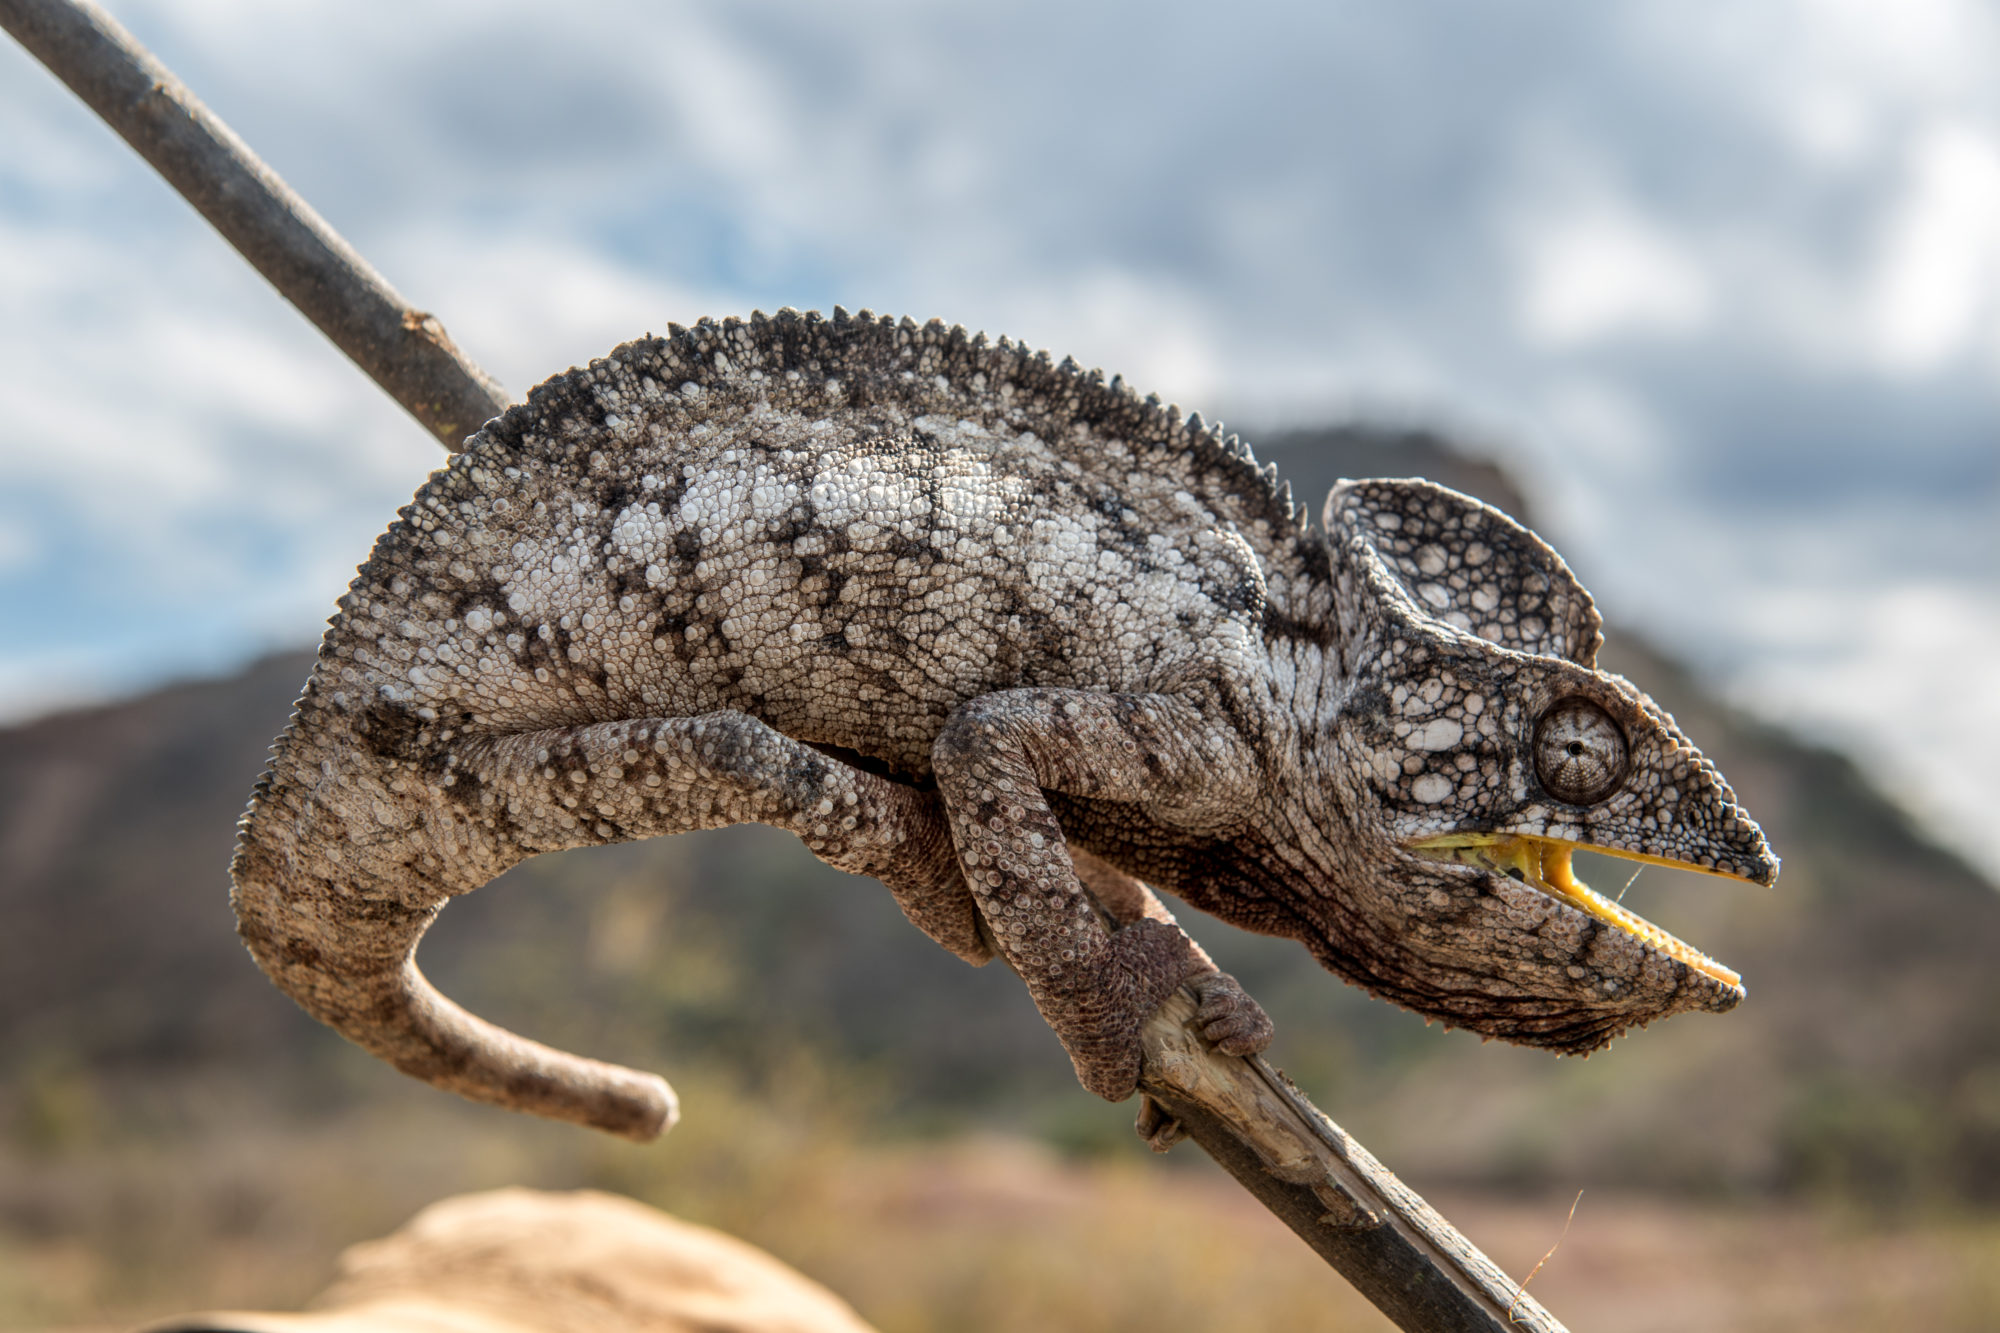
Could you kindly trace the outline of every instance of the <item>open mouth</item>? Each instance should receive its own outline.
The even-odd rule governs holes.
[[[1729,986],[1741,986],[1741,975],[1594,890],[1575,877],[1571,863],[1578,844],[1514,834],[1466,833],[1420,839],[1407,845],[1409,851],[1428,859],[1472,865],[1514,878],[1566,903],[1642,941],[1651,948]],[[1619,858],[1705,873],[1704,868],[1601,847],[1589,847],[1592,851]]]

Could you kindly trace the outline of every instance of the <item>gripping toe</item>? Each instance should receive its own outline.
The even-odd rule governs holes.
[[[1268,1016],[1231,975],[1219,972],[1191,982],[1199,1001],[1196,1018],[1206,1039],[1227,1055],[1246,1056],[1261,1052],[1268,1047],[1274,1035],[1274,1027]]]

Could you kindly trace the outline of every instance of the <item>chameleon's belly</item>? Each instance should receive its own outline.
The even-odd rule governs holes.
[[[956,705],[986,692],[1029,685],[1126,691],[1159,687],[1193,663],[1258,650],[1259,574],[1250,550],[1184,494],[1118,491],[1028,435],[1002,437],[963,423],[924,419],[897,428],[773,418],[709,443],[683,438],[647,454],[642,444],[616,486],[529,469],[483,473],[482,494],[444,545],[466,552],[453,566],[466,576],[447,628],[414,654],[405,703],[458,710],[469,728],[513,731],[583,721],[741,709],[800,739],[847,747],[913,773],[928,772],[930,745]],[[377,655],[394,655],[396,634],[377,634]]]

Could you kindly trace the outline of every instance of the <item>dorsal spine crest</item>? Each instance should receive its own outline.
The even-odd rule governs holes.
[[[1234,494],[1271,534],[1294,533],[1295,557],[1324,566],[1314,543],[1303,541],[1311,517],[1279,482],[1274,466],[1258,466],[1250,444],[1150,393],[1141,400],[1126,380],[1028,346],[1004,335],[995,341],[936,319],[923,323],[836,306],[832,318],[787,307],[770,314],[754,310],[747,319],[704,317],[690,328],[669,322],[667,337],[635,340],[577,370],[552,378],[482,432],[490,438],[515,442],[538,420],[558,420],[566,407],[583,409],[594,426],[603,420],[596,385],[612,385],[621,372],[657,378],[670,392],[690,383],[703,392],[752,369],[782,376],[812,374],[851,387],[856,379],[883,370],[892,359],[908,369],[964,380],[967,394],[980,374],[994,403],[1033,416],[1089,421],[1134,444],[1167,449],[1226,477]],[[718,369],[715,356],[733,349],[742,363]]]

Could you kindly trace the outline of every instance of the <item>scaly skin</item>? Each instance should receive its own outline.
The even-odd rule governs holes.
[[[1141,1023],[1173,988],[1194,984],[1211,1040],[1240,1055],[1269,1042],[1269,1021],[1174,923],[1147,884],[1247,928],[1297,938],[1340,975],[1448,1023],[1563,1051],[1589,1051],[1626,1029],[1687,1008],[1728,1009],[1742,988],[1689,949],[1620,928],[1568,888],[1556,848],[1585,844],[1769,883],[1777,864],[1727,787],[1645,695],[1593,667],[1598,617],[1558,556],[1498,512],[1424,482],[1343,483],[1316,533],[1243,445],[1100,376],[939,325],[782,312],[635,343],[540,387],[424,484],[342,598],[310,682],[245,818],[233,873],[241,934],[267,973],[308,1010],[411,1074],[489,1101],[646,1138],[672,1121],[672,1093],[658,1080],[538,1047],[485,1025],[438,996],[414,969],[415,944],[443,902],[539,852],[755,820],[793,831],[829,865],[882,879],[917,926],[975,964],[999,952],[1022,977],[1090,1090],[1117,1100],[1134,1088]]]

